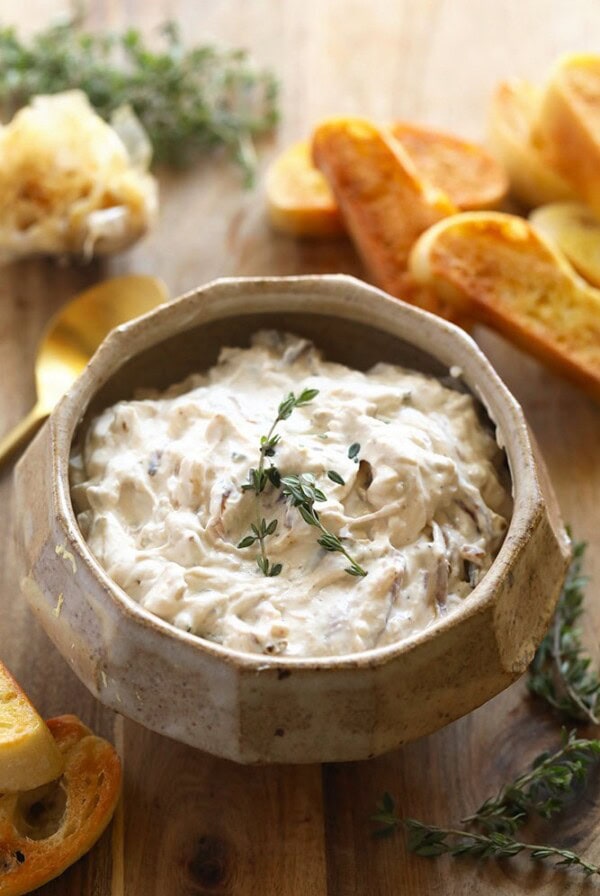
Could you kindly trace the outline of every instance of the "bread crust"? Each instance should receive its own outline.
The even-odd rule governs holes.
[[[114,747],[106,741],[96,736],[74,715],[65,715],[49,720],[47,724],[65,761],[64,773],[58,780],[33,791],[0,795],[0,896],[20,896],[33,890],[59,875],[92,847],[108,825],[118,802],[121,786],[121,763]]]
[[[502,165],[482,147],[452,135],[409,122],[397,121],[389,126],[390,135],[399,142],[415,166],[421,178],[427,180],[445,193],[458,209],[466,211],[498,208],[506,197],[509,187],[508,176]]]

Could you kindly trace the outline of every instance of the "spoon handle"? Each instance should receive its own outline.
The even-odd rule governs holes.
[[[38,401],[30,411],[0,442],[0,467],[4,465],[18,450],[26,445],[33,437],[42,424],[48,418],[48,413]]]

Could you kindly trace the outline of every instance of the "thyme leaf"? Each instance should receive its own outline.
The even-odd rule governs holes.
[[[335,483],[344,486],[346,482],[340,474],[333,470],[329,470],[327,473],[328,478]]]
[[[359,443],[355,442],[349,446],[347,454],[349,459],[354,460],[355,463],[358,463],[358,457],[361,447]]]

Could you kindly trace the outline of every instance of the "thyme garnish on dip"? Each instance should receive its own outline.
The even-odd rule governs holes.
[[[341,553],[349,562],[349,566],[344,568],[348,574],[358,577],[365,577],[367,573],[352,557],[345,549],[339,537],[329,531],[322,522],[319,514],[314,505],[316,501],[326,501],[326,496],[316,487],[314,476],[308,473],[288,476],[281,479],[282,492],[298,510],[306,523],[319,529],[322,534],[317,543],[326,551]],[[342,478],[334,471],[329,471],[328,476],[335,482]],[[332,478],[332,472],[338,480]]]
[[[242,491],[254,491],[256,498],[256,520],[251,525],[251,532],[238,543],[237,547],[243,549],[258,543],[260,553],[256,560],[259,570],[267,577],[277,577],[282,571],[282,564],[269,562],[264,541],[277,530],[277,520],[273,519],[268,522],[263,515],[262,495],[269,482],[275,489],[280,489],[284,497],[297,509],[306,523],[317,528],[321,533],[318,543],[325,551],[341,553],[350,563],[344,570],[350,575],[362,578],[368,574],[345,549],[339,537],[325,527],[315,506],[316,502],[326,501],[326,495],[317,487],[314,475],[310,473],[291,474],[283,477],[273,462],[265,470],[265,459],[273,457],[281,438],[275,431],[279,423],[288,419],[296,408],[308,405],[320,392],[316,389],[304,389],[297,398],[292,392],[279,404],[277,415],[267,435],[260,438],[260,457],[258,467],[249,469],[248,482],[242,486]],[[346,484],[341,475],[334,470],[328,470],[327,475],[332,482],[342,485]],[[356,452],[348,457],[355,457],[361,447],[355,442]]]

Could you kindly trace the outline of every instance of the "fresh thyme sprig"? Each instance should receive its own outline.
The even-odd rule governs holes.
[[[508,857],[527,851],[534,859],[558,858],[557,866],[573,866],[587,875],[600,874],[600,867],[584,859],[570,850],[559,847],[526,843],[512,837],[535,813],[547,820],[562,810],[582,783],[592,764],[600,758],[600,740],[578,738],[575,732],[568,733],[563,729],[562,747],[553,753],[543,753],[535,759],[531,769],[504,787],[496,796],[485,801],[474,814],[463,819],[464,828],[442,828],[412,819],[401,819],[396,815],[394,801],[389,793],[384,794],[372,819],[378,824],[376,836],[390,835],[403,825],[408,831],[408,848],[417,854],[430,857],[448,854],[455,856],[468,855],[479,858]],[[576,624],[583,611],[585,577],[580,574],[586,544],[576,541],[573,550],[573,559],[559,600],[553,625],[537,652],[530,671],[529,688],[564,714],[596,724],[600,700],[600,678],[590,671],[590,659],[585,657]]]
[[[507,785],[494,797],[488,799],[471,815],[462,820],[462,824],[469,826],[481,826],[489,832],[513,834],[528,821],[532,813],[548,819],[561,811],[572,796],[576,786],[584,780],[592,765],[600,759],[600,740],[579,738],[573,730],[569,734],[563,729],[561,748],[552,753],[543,753],[536,757],[530,770],[520,775]],[[404,822],[395,814],[394,799],[386,792],[377,806],[377,812],[371,819],[381,825],[376,832],[378,836],[391,833]]]
[[[496,858],[511,857],[523,852],[528,852],[533,859],[560,858],[556,866],[571,866],[577,868],[587,875],[600,874],[600,867],[592,863],[570,850],[546,844],[533,844],[520,841],[501,831],[493,830],[482,833],[466,829],[452,828],[444,828],[424,823],[414,819],[400,819],[393,815],[394,804],[390,795],[386,794],[383,801],[378,806],[378,812],[373,818],[384,825],[376,832],[378,836],[386,836],[392,834],[400,825],[407,829],[409,850],[420,856],[431,858],[446,854],[456,857],[463,856],[470,856],[478,858]]]
[[[266,436],[261,436],[259,454],[259,463],[257,468],[251,468],[249,472],[249,481],[242,486],[242,490],[255,492],[256,498],[256,520],[251,526],[252,534],[244,537],[236,547],[247,548],[258,542],[260,554],[256,561],[261,572],[268,577],[278,576],[282,570],[282,563],[271,564],[268,559],[265,546],[265,539],[276,532],[277,520],[266,521],[262,514],[262,503],[261,496],[269,482],[278,489],[282,481],[278,470],[273,463],[265,470],[265,459],[274,457],[280,437],[275,431],[279,423],[288,419],[296,408],[308,405],[320,392],[316,389],[304,389],[298,397],[291,393],[279,404],[277,415]]]
[[[583,781],[592,764],[600,758],[600,740],[579,739],[574,732],[564,733],[562,747],[552,754],[544,753],[537,757],[531,770],[519,776],[496,796],[485,801],[477,811],[463,820],[464,828],[443,828],[411,819],[402,819],[396,814],[394,800],[388,792],[384,794],[372,819],[379,825],[375,833],[379,836],[391,835],[402,825],[408,830],[408,848],[419,855],[432,857],[447,853],[454,856],[469,855],[481,858],[511,856],[527,850],[533,858],[561,857],[560,865],[575,865],[588,874],[600,872],[598,868],[569,850],[547,845],[530,844],[513,839],[512,835],[535,813],[547,819],[562,810],[574,791],[575,786]],[[484,828],[484,832],[472,831],[472,827]]]
[[[498,832],[492,832],[484,834],[452,828],[445,829],[424,824],[411,818],[404,821],[408,833],[408,846],[411,851],[420,856],[433,857],[445,854],[456,856],[471,856],[479,858],[496,858],[511,857],[523,852],[528,852],[533,859],[558,858],[557,866],[574,867],[583,872],[586,876],[600,874],[600,867],[587,861],[570,850],[554,846],[533,844],[518,841],[505,834]]]
[[[281,436],[275,431],[279,423],[289,418],[295,408],[307,405],[320,393],[318,389],[304,389],[297,398],[292,392],[280,403],[277,415],[266,436],[262,436],[260,442],[260,457],[258,467],[250,469],[247,483],[242,486],[243,491],[253,491],[256,496],[256,520],[251,526],[251,533],[239,541],[238,548],[246,548],[258,543],[260,552],[256,563],[265,576],[271,577],[279,575],[282,569],[282,563],[272,564],[268,559],[265,546],[265,539],[276,532],[278,522],[274,519],[269,522],[263,517],[261,496],[268,484],[281,489],[283,496],[297,509],[306,523],[317,528],[321,533],[318,543],[325,551],[340,553],[350,562],[345,571],[352,576],[363,577],[368,574],[346,550],[339,537],[326,528],[314,506],[316,502],[326,502],[326,495],[317,487],[315,476],[311,473],[291,474],[282,478],[277,467],[273,463],[265,470],[265,457],[273,458]],[[345,485],[343,477],[334,470],[328,470],[327,475],[335,484]],[[356,458],[360,448],[357,442],[349,450],[348,457]]]
[[[583,649],[577,624],[583,612],[584,589],[587,579],[581,573],[586,544],[582,542],[575,542],[573,546],[573,559],[565,581],[550,630],[540,645],[530,666],[528,684],[529,690],[545,700],[562,714],[573,719],[586,721],[596,724],[600,724],[600,676],[590,669],[591,659],[583,655]]]
[[[600,740],[578,738],[576,732],[563,730],[562,747],[553,753],[543,753],[535,759],[531,769],[503,788],[496,796],[485,801],[477,811],[463,820],[463,824],[477,824],[489,830],[512,834],[524,824],[533,812],[547,820],[562,810],[573,794],[574,788],[585,779],[591,765],[600,758]]]
[[[286,476],[281,478],[282,493],[299,512],[306,523],[319,529],[321,536],[317,541],[320,546],[327,552],[340,553],[348,560],[349,566],[344,568],[346,573],[357,577],[363,577],[368,574],[345,549],[339,537],[325,527],[315,507],[315,503],[325,501],[326,497],[322,491],[316,487],[315,477],[309,473]],[[328,478],[332,478],[331,474],[336,472],[331,470]]]
[[[99,114],[108,121],[115,109],[124,104],[130,105],[142,123],[152,143],[156,161],[176,165],[186,164],[202,153],[224,146],[244,172],[247,183],[251,180],[257,164],[253,138],[272,130],[277,121],[277,82],[270,72],[256,68],[243,50],[225,50],[209,44],[185,49],[176,23],[168,22],[162,27],[163,47],[156,50],[148,44],[138,30],[130,29],[119,35],[89,33],[81,30],[81,15],[41,31],[26,44],[11,27],[0,28],[0,104],[6,117],[35,96],[76,88],[84,91]]]

